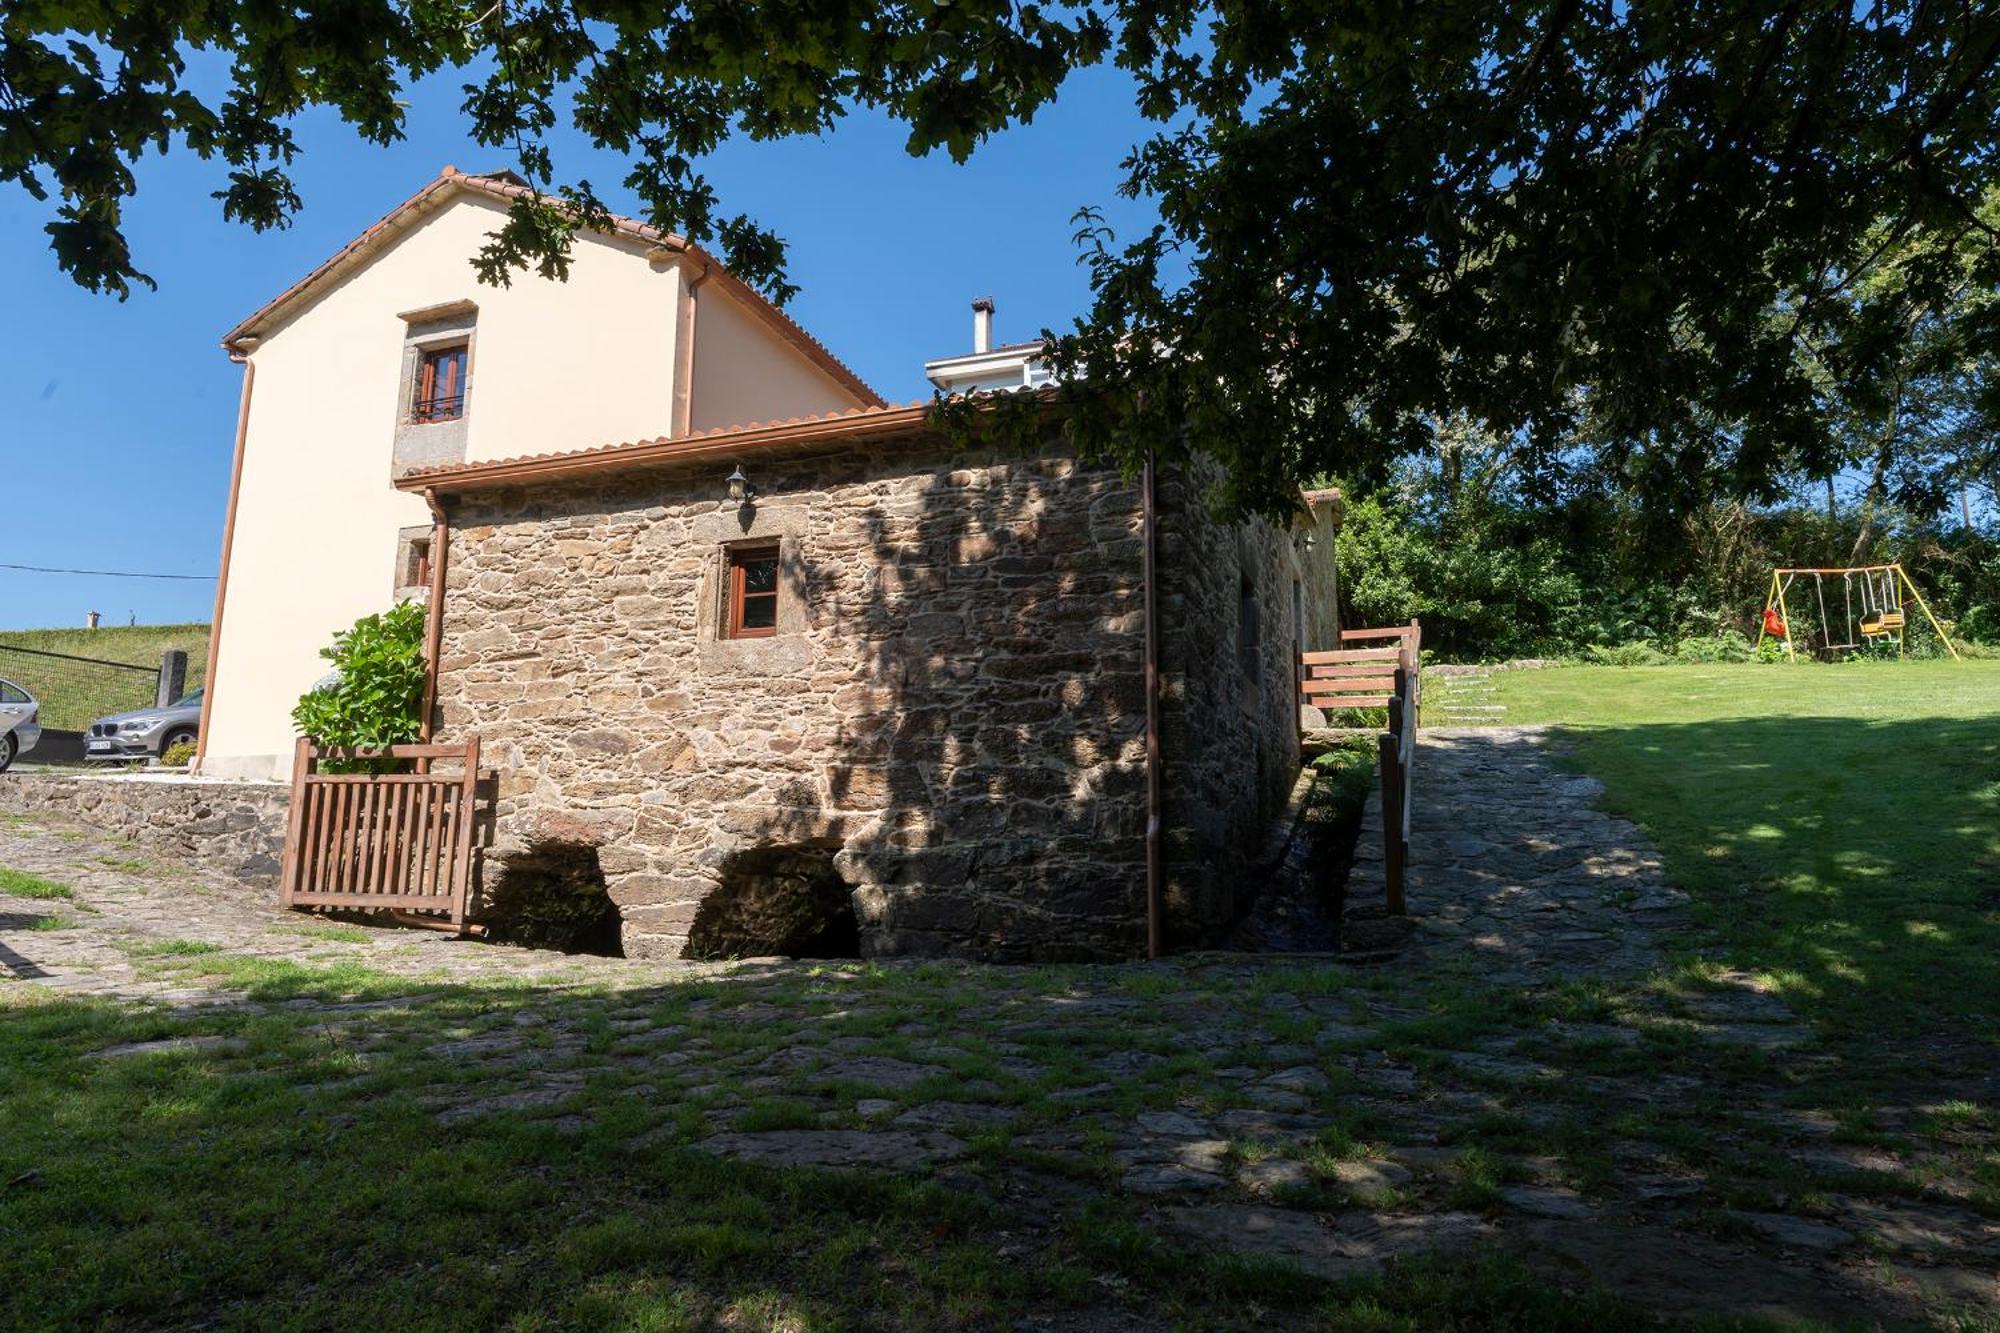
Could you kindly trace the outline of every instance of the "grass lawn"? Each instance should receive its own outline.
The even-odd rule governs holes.
[[[2000,661],[1565,668],[1495,673],[1491,680],[1506,723],[1555,723],[1570,732],[1576,765],[1605,782],[1607,808],[1640,824],[1661,848],[1670,880],[1693,893],[1701,921],[1720,935],[1723,962],[1765,974],[1797,1009],[1833,1036],[1891,1042],[1944,1035],[1991,1045],[2000,1019]]]
[[[21,685],[41,700],[41,725],[66,730],[79,730],[97,716],[148,706],[153,702],[153,685],[138,674],[35,654],[53,653],[158,669],[164,651],[177,648],[188,652],[187,690],[193,691],[205,681],[208,647],[208,625],[195,624],[77,629],[0,630],[0,675]]]

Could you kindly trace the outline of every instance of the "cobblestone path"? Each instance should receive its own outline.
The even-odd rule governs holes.
[[[922,962],[681,966],[538,954],[403,930],[335,929],[272,909],[266,895],[77,831],[16,819],[0,826],[0,864],[70,886],[73,901],[0,898],[0,976],[72,994],[163,1007],[186,1019],[186,1035],[103,1052],[110,1059],[190,1041],[220,1063],[257,1059],[205,1015],[302,1009],[368,1058],[437,1070],[416,1091],[443,1125],[527,1116],[580,1134],[616,1122],[618,1153],[688,1150],[779,1165],[930,1174],[994,1201],[1027,1234],[1108,1199],[1176,1243],[1274,1259],[1335,1280],[1419,1254],[1505,1249],[1562,1285],[1600,1284],[1671,1318],[1721,1312],[1887,1325],[2000,1314],[2000,1227],[1989,1214],[1992,1137],[1922,1091],[1859,1122],[1812,1091],[1841,1056],[1750,978],[1713,970],[1698,984],[1663,968],[1662,945],[1700,955],[1690,907],[1634,828],[1595,809],[1596,783],[1553,768],[1536,728],[1426,731],[1420,746],[1411,946],[1376,966],[1207,953],[1134,966],[1017,968]],[[266,998],[222,963],[245,958],[332,969],[355,964],[410,980],[407,990],[366,1000]],[[1381,894],[1374,822],[1366,822],[1350,902]],[[437,995],[491,993],[491,1006],[441,1025],[424,1012]],[[366,1075],[326,1088],[329,1101],[369,1096]]]

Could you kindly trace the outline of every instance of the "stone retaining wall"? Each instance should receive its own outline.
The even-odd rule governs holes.
[[[289,796],[286,786],[133,775],[18,772],[0,776],[0,811],[53,815],[110,835],[126,837],[142,847],[189,856],[238,879],[275,882],[280,872]]]

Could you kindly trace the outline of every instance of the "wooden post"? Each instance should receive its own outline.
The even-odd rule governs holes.
[[[1402,843],[1400,836],[1402,783],[1400,773],[1400,753],[1398,739],[1385,732],[1378,740],[1381,787],[1386,908],[1391,914],[1400,915],[1404,912]]]
[[[480,746],[479,736],[471,735],[466,742],[456,836],[453,852],[452,884],[453,890],[450,918],[454,926],[463,927],[467,916],[470,885],[474,815]]]
[[[307,787],[306,778],[312,763],[313,746],[309,738],[301,737],[296,741],[281,881],[280,906],[287,909],[291,907],[301,871],[304,852],[302,830]]]
[[[1404,705],[1407,677],[1403,669],[1399,667],[1388,705],[1388,729],[1378,741],[1381,763],[1386,906],[1391,915],[1405,914],[1404,880],[1406,864],[1406,844],[1403,834],[1406,785],[1404,770],[1404,731],[1406,724]]]

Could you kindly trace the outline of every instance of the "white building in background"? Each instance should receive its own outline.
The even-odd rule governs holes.
[[[994,346],[991,338],[996,305],[990,297],[973,301],[973,350],[967,354],[925,362],[925,375],[936,388],[947,394],[1024,390],[1046,387],[1056,380],[1043,359],[1045,344],[1041,339]]]

